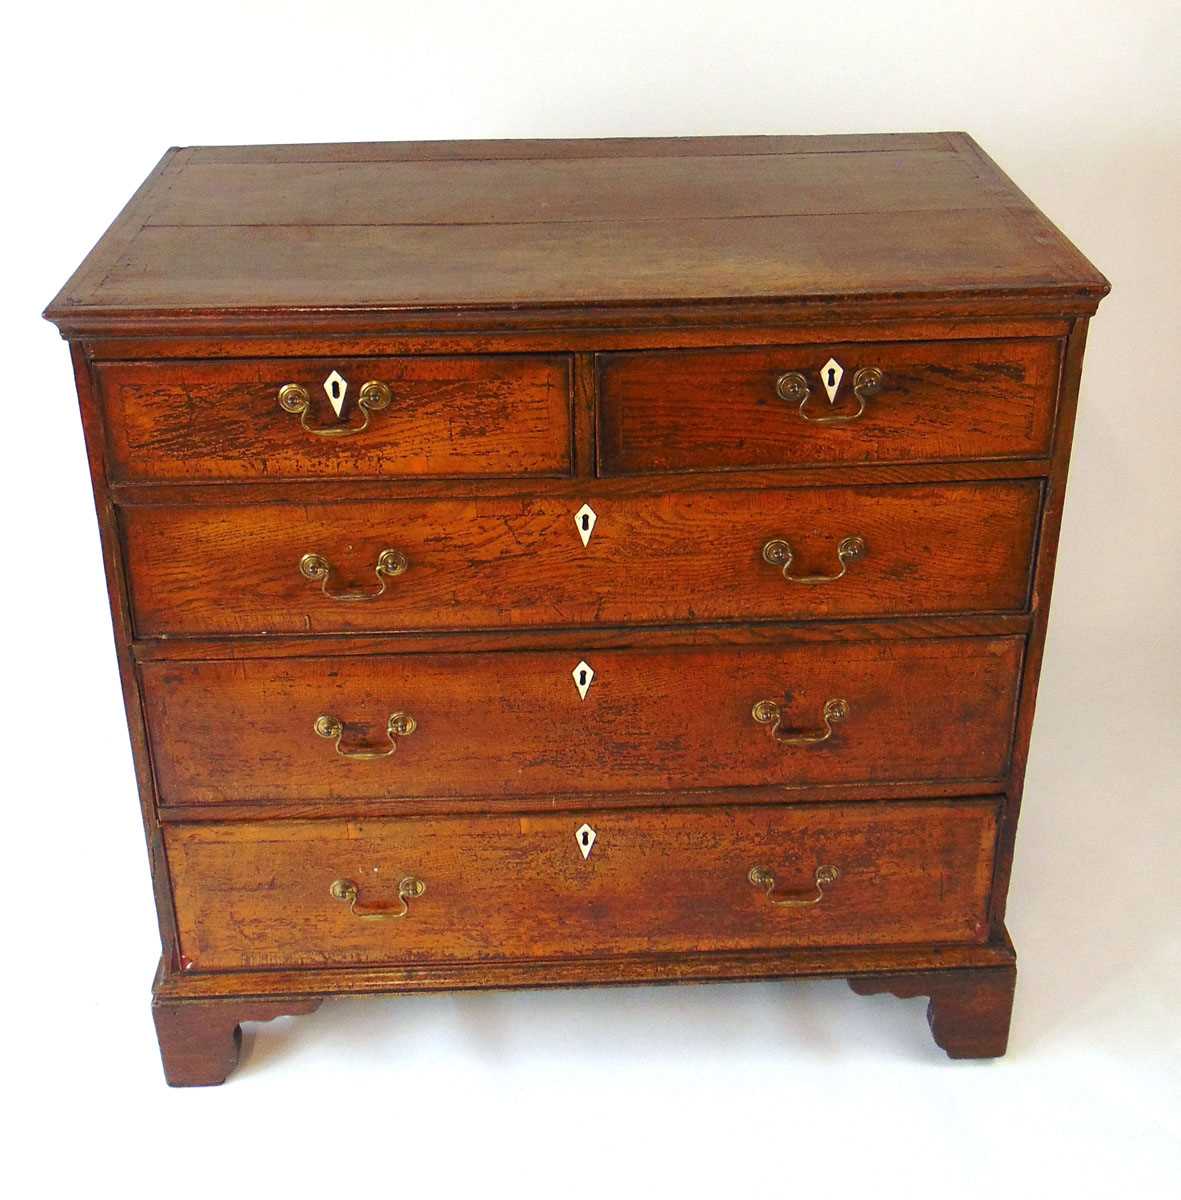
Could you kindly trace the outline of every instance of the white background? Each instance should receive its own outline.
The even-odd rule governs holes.
[[[642,3],[235,3],[43,5],[10,8],[0,90],[5,129],[2,421],[4,510],[4,885],[4,1083],[10,1102],[6,1164],[41,1194],[87,1194],[104,1181],[121,1195],[449,1195],[511,1186],[516,1195],[854,1195],[868,1185],[906,1194],[1174,1195],[1181,1174],[1179,988],[1181,486],[1179,25],[1175,0],[1119,3]],[[928,1040],[921,1001],[854,997],[841,982],[451,996],[327,1003],[317,1015],[255,1027],[244,1065],[224,1089],[169,1091],[162,1083],[147,1006],[157,944],[84,458],[65,346],[37,315],[166,147],[171,144],[437,138],[876,131],[968,129],[1115,284],[1092,327],[1050,632],[1009,913],[1021,965],[1009,1058],[993,1064],[951,1064]]]

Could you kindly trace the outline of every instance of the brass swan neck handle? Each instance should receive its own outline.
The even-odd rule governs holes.
[[[822,711],[823,729],[812,731],[805,731],[782,728],[783,713],[780,705],[772,700],[761,700],[755,703],[752,709],[752,717],[757,723],[770,726],[770,732],[775,741],[782,745],[813,745],[825,742],[832,737],[834,724],[843,720],[848,716],[850,706],[847,700],[835,698],[827,700]]]
[[[402,919],[409,914],[409,900],[422,896],[426,889],[425,882],[414,876],[406,876],[399,882],[397,896],[400,907],[364,907],[360,906],[358,885],[352,880],[343,878],[335,880],[330,886],[329,892],[332,898],[348,904],[350,912],[361,920],[373,921]]]
[[[312,426],[308,421],[312,398],[306,387],[296,383],[287,383],[280,388],[277,397],[279,405],[284,411],[300,417],[300,426],[306,432],[317,437],[336,438],[360,435],[369,427],[371,413],[387,408],[392,400],[392,392],[388,385],[379,381],[368,381],[361,386],[358,396],[357,407],[364,416],[360,424],[345,424],[322,426]],[[341,388],[348,388],[342,381]]]
[[[781,568],[783,577],[788,582],[803,584],[815,584],[839,580],[847,574],[849,563],[863,557],[867,551],[867,545],[862,537],[856,535],[843,538],[837,546],[837,558],[841,568],[837,573],[829,575],[794,575],[789,572],[794,559],[794,550],[787,540],[778,538],[767,541],[762,548],[762,558],[768,564]]]
[[[877,367],[862,367],[855,374],[853,380],[853,392],[857,402],[857,409],[850,413],[839,413],[831,412],[826,415],[815,415],[807,406],[811,395],[811,388],[805,375],[794,371],[781,374],[776,381],[776,394],[787,403],[798,403],[798,415],[805,420],[815,424],[850,422],[858,419],[864,414],[867,400],[877,395],[882,390],[883,372]]]
[[[390,743],[389,747],[379,750],[354,750],[342,749],[341,742],[344,732],[344,723],[334,716],[326,714],[318,716],[313,727],[316,734],[321,737],[334,742],[336,752],[340,757],[351,760],[362,761],[382,759],[393,755],[397,749],[397,738],[410,736],[417,729],[417,723],[413,717],[403,712],[395,712],[389,715],[386,727],[386,733]]]
[[[840,873],[838,867],[831,865],[823,865],[816,868],[815,875],[815,895],[803,896],[787,896],[777,897],[773,895],[776,885],[776,879],[773,871],[765,867],[753,866],[748,873],[749,882],[764,892],[772,904],[782,907],[809,907],[819,904],[825,897],[824,887],[836,881]]]
[[[309,580],[320,583],[322,593],[329,599],[340,602],[358,602],[375,600],[385,594],[387,587],[387,579],[403,575],[409,567],[408,557],[400,551],[386,548],[379,553],[374,569],[379,585],[376,590],[364,591],[329,591],[329,582],[333,569],[332,565],[325,555],[312,552],[303,555],[299,562],[299,572]]]

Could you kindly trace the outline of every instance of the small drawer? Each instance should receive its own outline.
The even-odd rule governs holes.
[[[446,961],[509,960],[771,948],[983,942],[985,935],[999,802],[986,801],[606,811],[568,814],[176,825],[165,830],[181,953],[192,970]]]
[[[888,463],[1044,456],[1050,453],[1061,349],[1055,338],[793,346],[730,350],[628,352],[597,355],[600,473],[605,475],[839,464]]]
[[[1023,640],[1012,636],[621,650],[363,655],[305,658],[144,662],[140,667],[159,798],[163,806],[277,801],[331,803],[362,799],[551,795],[728,787],[999,779],[1007,769]]]
[[[571,372],[567,356],[500,355],[496,356],[170,361],[101,364],[95,368],[107,419],[110,471],[114,481],[222,481],[317,478],[549,476],[569,474],[571,463]]]
[[[121,512],[136,630],[140,636],[314,633],[846,617],[1025,610],[1041,483],[1027,480],[976,484],[680,493],[657,497],[599,497],[552,499],[439,500],[297,505],[134,507]]]

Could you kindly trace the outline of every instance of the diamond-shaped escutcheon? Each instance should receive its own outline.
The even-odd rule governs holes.
[[[338,419],[343,416],[348,385],[346,380],[334,369],[325,380],[323,386],[334,411]]]
[[[588,858],[597,836],[595,831],[588,823],[583,823],[575,832],[576,841],[583,858]]]
[[[579,662],[571,673],[581,699],[585,700],[595,675],[593,668],[584,660]]]
[[[844,372],[843,368],[834,358],[830,358],[821,369],[821,379],[830,404],[835,403],[836,398]]]
[[[585,502],[575,515],[576,526],[583,545],[587,546],[592,536],[597,519],[597,513]]]

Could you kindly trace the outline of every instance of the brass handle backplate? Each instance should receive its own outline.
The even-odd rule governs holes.
[[[374,600],[386,593],[386,580],[403,574],[408,568],[408,560],[402,552],[386,548],[379,555],[374,569],[379,583],[377,590],[340,592],[330,591],[328,585],[333,568],[326,557],[318,553],[307,553],[299,560],[299,571],[307,579],[320,582],[323,594],[330,599],[343,602],[352,602]]]
[[[770,726],[770,732],[775,741],[783,745],[812,745],[828,741],[833,736],[833,724],[845,719],[849,712],[849,704],[845,699],[833,698],[825,703],[822,716],[825,728],[815,731],[785,730],[781,728],[783,714],[780,705],[772,700],[760,700],[752,707],[752,717],[757,723]]]
[[[783,578],[790,582],[804,584],[814,584],[839,580],[846,575],[849,563],[864,556],[867,550],[866,542],[859,536],[845,537],[837,546],[837,555],[841,568],[838,573],[830,575],[794,575],[789,572],[794,558],[794,552],[789,542],[783,539],[773,539],[766,542],[762,549],[762,557],[768,564],[782,568]]]
[[[348,879],[337,879],[330,886],[330,894],[334,899],[348,904],[351,912],[360,919],[373,921],[401,919],[409,914],[408,900],[422,896],[426,889],[425,883],[419,878],[412,876],[406,876],[399,882],[397,894],[400,908],[378,907],[359,907],[359,890],[356,883]]]
[[[751,867],[748,876],[749,882],[764,891],[771,903],[783,907],[809,907],[820,903],[824,897],[824,887],[835,882],[841,873],[835,865],[818,866],[815,872],[815,895],[800,897],[777,897],[772,894],[776,885],[775,875],[770,869],[758,866]]]
[[[806,377],[801,372],[787,372],[779,376],[776,382],[776,392],[780,398],[790,403],[798,403],[798,414],[802,419],[815,423],[832,423],[853,421],[861,417],[865,410],[867,400],[880,392],[883,379],[883,372],[875,367],[862,367],[854,374],[853,391],[859,407],[852,413],[830,413],[826,415],[814,415],[808,408],[808,402],[811,395],[811,388]]]
[[[407,713],[395,712],[390,715],[387,722],[386,731],[390,744],[388,748],[377,750],[347,750],[342,748],[340,743],[344,732],[344,724],[337,718],[327,714],[318,716],[314,724],[314,732],[319,736],[334,742],[337,754],[344,758],[355,760],[372,760],[381,759],[393,755],[397,748],[396,738],[409,736],[418,727],[415,719]]]
[[[357,406],[364,415],[361,424],[345,424],[316,427],[307,423],[312,401],[308,390],[300,384],[289,383],[281,387],[278,393],[278,402],[283,411],[300,416],[300,425],[308,433],[316,436],[333,438],[357,435],[365,431],[369,425],[371,413],[389,407],[393,396],[388,385],[378,381],[368,381],[360,387]]]

